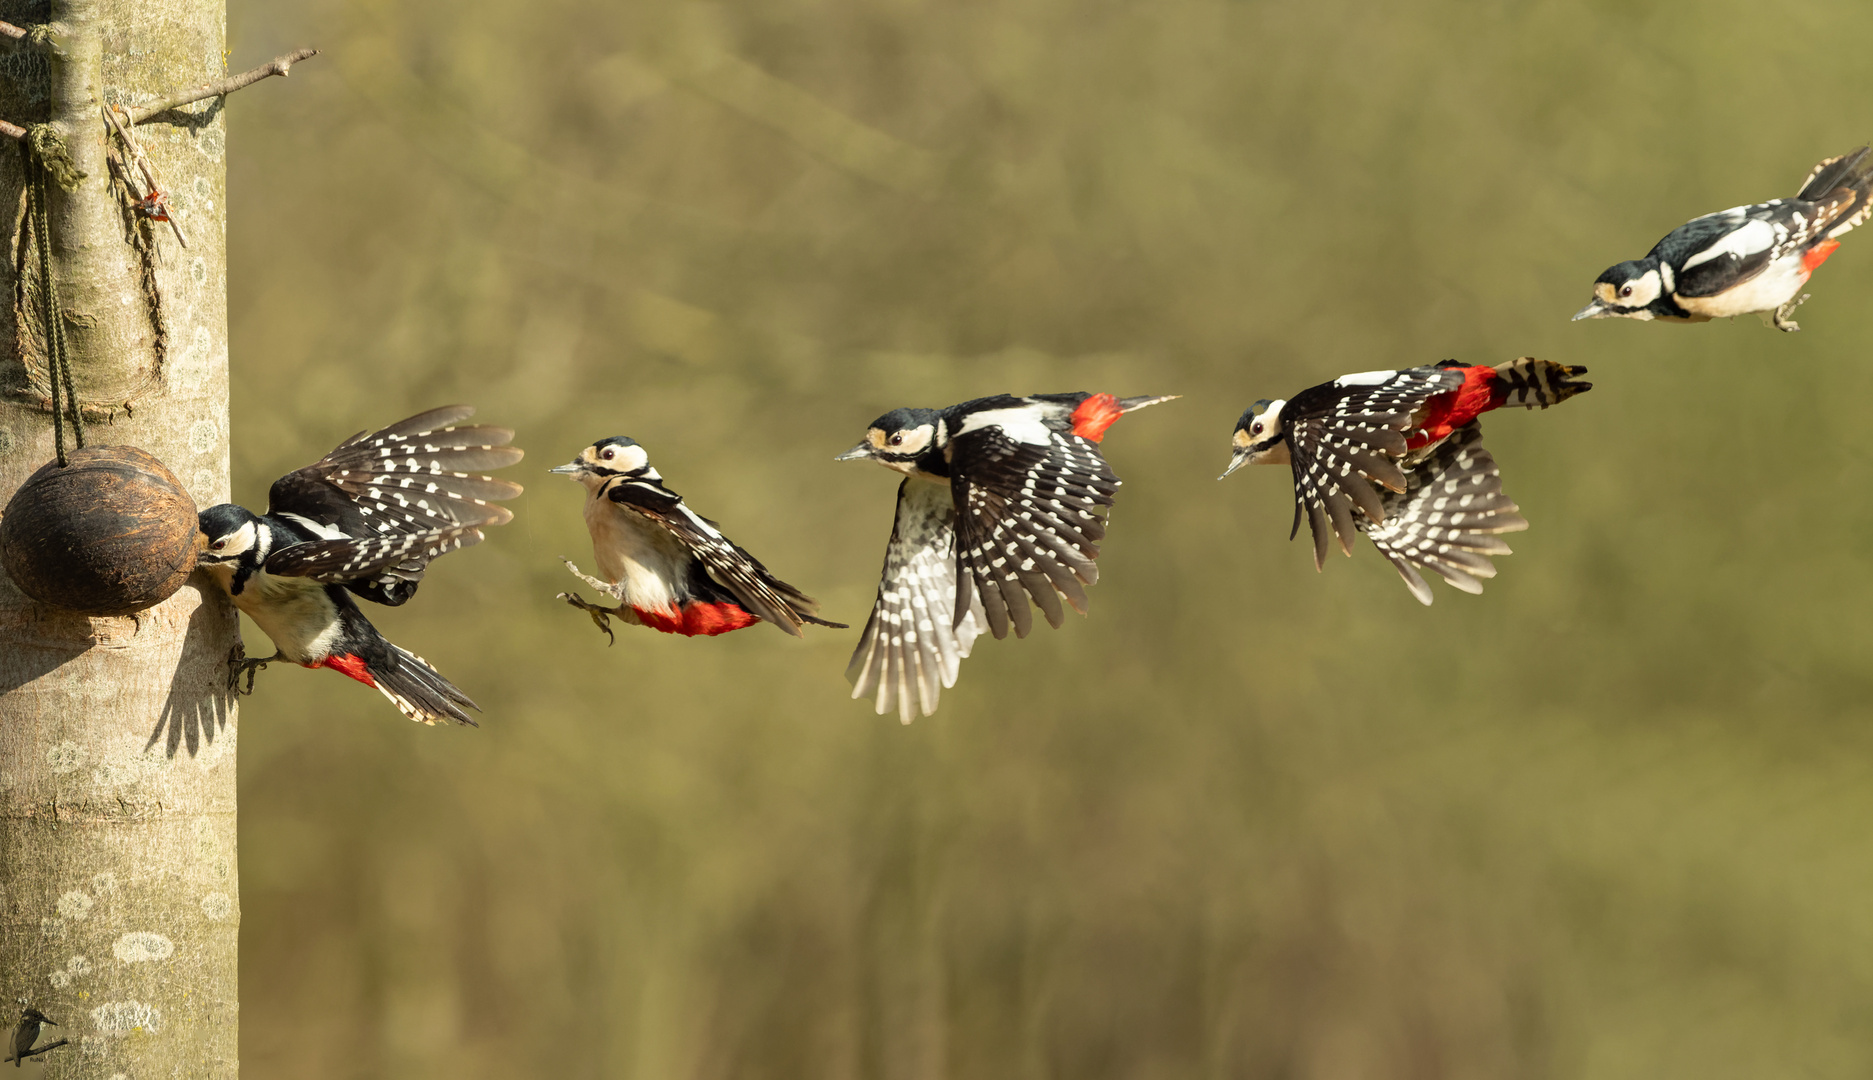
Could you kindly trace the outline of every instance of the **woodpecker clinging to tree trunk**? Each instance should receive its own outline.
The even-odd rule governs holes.
[[[584,574],[568,561],[567,566],[588,582],[621,600],[620,607],[608,608],[588,603],[575,593],[558,594],[566,602],[587,612],[610,638],[609,616],[667,633],[689,636],[715,636],[765,621],[798,638],[805,623],[843,629],[846,625],[817,618],[818,603],[768,571],[760,561],[724,536],[715,523],[694,513],[664,482],[639,444],[627,437],[611,437],[587,447],[570,463],[548,470],[580,481],[588,491],[584,511],[602,581]]]
[[[1097,582],[1097,543],[1105,534],[1105,515],[1120,482],[1107,465],[1098,445],[1108,427],[1126,412],[1169,400],[1175,395],[1118,399],[1108,394],[1070,393],[1021,397],[1002,395],[965,402],[945,409],[896,409],[873,422],[864,440],[836,460],[871,459],[904,475],[876,604],[847,671],[855,699],[874,694],[879,715],[896,708],[906,724],[917,706],[926,717],[934,712],[941,688],[954,685],[960,663],[985,625],[996,637],[1025,636],[1031,627],[1030,597],[1056,629],[1064,622],[1061,600],[1085,614],[1085,586]]]
[[[1321,569],[1333,539],[1350,556],[1354,534],[1364,532],[1394,565],[1414,596],[1427,606],[1434,599],[1418,568],[1428,568],[1462,591],[1477,593],[1496,570],[1488,556],[1511,553],[1499,534],[1528,528],[1516,505],[1503,494],[1497,464],[1481,444],[1479,415],[1500,407],[1546,408],[1592,388],[1592,384],[1573,380],[1587,370],[1524,357],[1492,368],[1448,361],[1436,366],[1352,374],[1302,391],[1287,399],[1258,401],[1242,414],[1232,435],[1233,455],[1224,477],[1246,464],[1291,464],[1296,500],[1292,537],[1306,517],[1313,537],[1316,567]]]
[[[1606,270],[1595,282],[1593,299],[1573,320],[1618,317],[1696,322],[1751,313],[1769,313],[1774,326],[1787,332],[1800,329],[1788,316],[1806,297],[1797,294],[1812,274],[1839,245],[1839,238],[1864,220],[1873,206],[1873,164],[1866,146],[1820,163],[1809,174],[1796,197],[1737,207],[1695,218],[1664,236],[1645,258],[1621,263]]]
[[[232,503],[211,507],[199,515],[206,546],[199,562],[271,639],[278,650],[272,658],[240,661],[235,677],[276,660],[336,670],[383,693],[409,718],[431,724],[443,718],[473,725],[463,708],[475,703],[421,658],[387,641],[360,612],[351,594],[392,607],[406,602],[415,592],[429,562],[444,553],[479,542],[482,528],[511,521],[511,512],[493,503],[521,494],[521,485],[471,473],[519,462],[523,451],[506,445],[513,433],[505,428],[450,426],[474,414],[471,406],[434,409],[373,433],[355,435],[316,463],[291,473],[272,484],[267,515],[256,515]]]

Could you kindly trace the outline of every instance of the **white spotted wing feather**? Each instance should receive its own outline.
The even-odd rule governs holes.
[[[427,538],[446,535],[459,539],[458,547],[479,541],[480,533],[462,527],[500,525],[512,519],[512,513],[496,503],[521,494],[521,485],[476,473],[520,461],[523,451],[507,445],[513,434],[509,429],[487,426],[457,426],[475,411],[462,404],[431,410],[376,431],[354,435],[315,463],[280,478],[270,490],[269,513],[291,519],[335,545],[348,539],[361,545],[355,563],[374,560],[377,570],[368,578],[353,578],[352,590],[375,602],[395,605],[410,599],[431,558],[450,547],[433,548]],[[418,538],[401,560],[377,560],[377,552],[411,537]]]
[[[1360,521],[1360,529],[1393,564],[1415,597],[1423,604],[1432,604],[1432,592],[1418,570],[1428,568],[1460,591],[1480,593],[1483,580],[1497,572],[1489,556],[1511,553],[1499,534],[1527,529],[1529,523],[1519,515],[1517,505],[1502,492],[1499,468],[1490,453],[1480,445],[1480,426],[1473,421],[1436,446],[1424,459],[1406,470],[1406,491],[1384,493],[1384,522]]]
[[[1431,398],[1461,386],[1462,375],[1445,368],[1424,367],[1370,374],[1384,379],[1349,377],[1296,394],[1284,410],[1297,503],[1296,527],[1304,513],[1314,540],[1316,568],[1322,566],[1334,538],[1348,555],[1361,521],[1381,521],[1390,514],[1381,492],[1398,492],[1406,485],[1397,462],[1406,452],[1406,434],[1416,410]]]
[[[956,618],[956,514],[948,485],[912,478],[900,485],[896,517],[875,605],[846,672],[856,698],[875,697],[877,714],[883,715],[895,709],[904,723],[912,722],[914,708],[927,717],[935,711],[941,689],[955,685],[960,663],[981,631],[979,602]]]
[[[958,529],[962,565],[971,578],[956,585],[960,594],[975,596],[984,609],[989,630],[999,639],[1012,627],[1019,638],[1031,629],[1030,597],[1056,629],[1064,622],[1063,600],[1082,615],[1087,609],[1085,586],[1097,583],[1098,542],[1104,537],[1107,511],[1120,484],[1094,443],[1070,433],[1044,429],[1045,441],[1039,444],[1010,438],[1003,430],[991,427],[959,436],[955,442],[952,485],[961,513]]]

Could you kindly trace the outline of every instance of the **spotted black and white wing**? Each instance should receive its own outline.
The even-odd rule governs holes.
[[[1527,529],[1529,523],[1519,515],[1517,505],[1503,493],[1498,465],[1481,443],[1480,424],[1472,421],[1436,446],[1422,461],[1406,469],[1406,491],[1383,493],[1385,517],[1382,523],[1360,522],[1360,528],[1393,564],[1415,597],[1423,604],[1432,604],[1432,593],[1418,569],[1430,569],[1459,591],[1481,593],[1481,579],[1494,577],[1497,571],[1489,556],[1511,553],[1499,534]]]
[[[453,426],[475,412],[466,405],[433,409],[375,432],[352,436],[319,461],[279,479],[270,490],[269,515],[286,518],[329,540],[431,535],[462,525],[492,526],[511,521],[511,512],[495,503],[521,494],[521,485],[473,473],[519,462],[524,452],[508,445],[513,431],[489,426]],[[408,601],[422,577],[430,557],[420,543],[404,561],[386,564],[376,577],[347,583],[353,592],[379,603],[394,605]]]
[[[803,636],[802,625],[807,622],[834,628],[847,628],[842,624],[816,618],[819,603],[769,572],[761,562],[722,534],[716,524],[691,511],[680,497],[655,479],[617,481],[605,489],[608,499],[633,510],[667,530],[697,558],[711,581],[725,589],[745,610],[795,636]]]
[[[1281,410],[1289,445],[1296,498],[1295,533],[1304,515],[1312,533],[1317,568],[1323,566],[1331,542],[1335,537],[1348,555],[1357,532],[1356,509],[1373,522],[1383,521],[1387,513],[1377,485],[1394,492],[1405,490],[1406,479],[1396,460],[1404,455],[1413,415],[1428,399],[1461,386],[1462,372],[1433,366],[1351,375],[1298,393]]]
[[[263,565],[268,575],[306,578],[330,584],[372,583],[407,563],[423,565],[445,553],[478,543],[482,539],[481,526],[467,523],[423,533],[393,532],[375,536],[313,540],[294,544],[274,551]]]
[[[960,664],[981,632],[982,606],[972,592],[957,618],[956,512],[951,492],[939,483],[909,478],[900,485],[895,520],[875,605],[845,674],[853,684],[853,699],[875,696],[879,716],[896,709],[902,722],[910,723],[916,708],[926,717],[935,711],[941,689],[954,686]]]
[[[1031,629],[1030,597],[1042,610],[1051,626],[1059,628],[1065,619],[1061,599],[1082,615],[1088,610],[1084,586],[1096,584],[1098,544],[1105,534],[1105,515],[1120,484],[1094,442],[1035,423],[1018,439],[996,424],[965,431],[952,438],[951,490],[958,517],[958,612],[971,593],[978,598],[995,638],[1005,637],[1011,625],[1020,638]]]

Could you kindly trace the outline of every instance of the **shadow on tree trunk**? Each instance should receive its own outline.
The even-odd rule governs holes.
[[[166,738],[165,754],[172,759],[185,741],[190,758],[195,756],[203,744],[211,744],[228,722],[233,693],[229,681],[228,657],[218,644],[226,638],[221,624],[231,616],[217,589],[205,587],[199,571],[185,586],[203,593],[202,602],[191,615],[181,655],[157,724],[145,747],[146,752]]]

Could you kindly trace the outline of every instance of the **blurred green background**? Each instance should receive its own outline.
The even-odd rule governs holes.
[[[640,0],[235,3],[231,68],[310,43],[324,55],[230,102],[235,498],[258,508],[269,482],[356,431],[456,400],[520,431],[518,520],[435,569],[414,605],[370,615],[483,703],[481,730],[424,730],[338,676],[275,667],[243,707],[244,1058],[253,1077],[924,1078],[1853,1078],[1873,1073],[1873,794],[1867,489],[1873,236],[1851,238],[1817,279],[1795,336],[1759,324],[1568,323],[1597,274],[1695,214],[1792,193],[1813,163],[1873,136],[1864,50],[1873,8],[1853,3],[1225,3],[1218,0],[781,0],[739,5]],[[863,624],[891,523],[893,477],[831,460],[889,407],[1075,388],[1187,397],[1122,422],[1105,442],[1121,491],[1089,617],[1020,641],[983,639],[938,714],[906,728],[849,699],[841,674],[857,631],[684,640],[626,627],[614,647],[552,595],[575,584],[555,556],[591,565],[578,486],[543,472],[602,435],[636,436],[674,487],[838,619]],[[1532,526],[1480,598],[1446,588],[1423,610],[1368,545],[1317,575],[1290,525],[1286,471],[1252,469],[1217,484],[1239,410],[1350,370],[1523,355],[1589,365],[1597,390],[1552,412],[1490,416],[1487,439]]]

